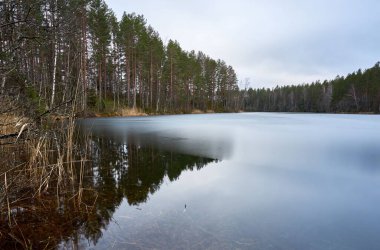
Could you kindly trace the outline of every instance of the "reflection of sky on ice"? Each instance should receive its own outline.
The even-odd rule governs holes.
[[[259,114],[202,115],[190,116],[171,116],[140,118],[101,119],[91,120],[93,133],[111,137],[116,140],[129,141],[142,146],[151,145],[164,150],[222,159],[222,162],[212,162],[198,171],[183,171],[179,179],[172,182],[165,176],[159,190],[137,209],[124,201],[114,215],[115,222],[110,225],[95,248],[105,248],[113,245],[122,248],[175,248],[179,246],[186,249],[193,248],[229,249],[233,248],[250,249],[377,249],[380,244],[377,234],[380,230],[378,202],[380,195],[380,116],[288,114]],[[183,212],[185,203],[188,208]]]

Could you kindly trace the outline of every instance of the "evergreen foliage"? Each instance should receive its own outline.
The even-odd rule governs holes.
[[[0,81],[1,94],[8,94],[15,74],[25,81],[20,86],[31,86],[36,92],[39,99],[47,100],[49,110],[71,100],[77,112],[92,110],[102,111],[105,103],[113,102],[114,111],[120,108],[137,108],[153,113],[177,113],[190,112],[194,109],[230,111],[238,110],[238,102],[232,100],[239,97],[236,74],[232,68],[220,60],[216,61],[200,52],[188,52],[182,49],[178,42],[171,40],[165,45],[157,31],[147,24],[143,15],[124,14],[119,22],[104,0],[43,0],[33,1],[29,0],[19,1],[10,0],[0,2],[1,43],[0,50]]]
[[[321,82],[317,81],[310,84],[286,86],[269,89],[250,89],[243,91],[244,97],[243,109],[247,111],[280,112],[308,112],[361,113],[380,113],[380,63],[376,63],[373,67],[364,71],[360,70],[344,77],[337,76],[334,80]]]

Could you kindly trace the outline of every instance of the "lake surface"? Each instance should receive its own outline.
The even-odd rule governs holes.
[[[380,116],[353,115],[255,113],[235,114],[182,115],[133,118],[89,119],[81,122],[83,133],[91,133],[92,158],[95,169],[93,175],[85,177],[92,184],[99,194],[98,200],[99,230],[95,232],[83,231],[81,238],[62,243],[60,247],[71,247],[73,243],[81,248],[100,249],[301,249],[380,249]]]

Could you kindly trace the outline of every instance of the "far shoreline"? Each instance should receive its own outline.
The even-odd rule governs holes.
[[[196,110],[189,113],[147,113],[143,112],[135,114],[130,115],[128,114],[124,115],[117,112],[108,113],[96,112],[84,115],[85,116],[76,116],[77,119],[85,119],[108,118],[118,118],[147,117],[166,116],[189,115],[195,115],[218,114],[230,114],[251,113],[255,113],[259,114],[262,113],[266,113],[270,114],[271,113],[276,114],[274,113],[283,114],[311,114],[318,115],[318,114],[333,115],[380,115],[379,113],[369,112],[359,112],[355,113],[345,112],[338,112],[334,113],[330,112],[292,112],[270,111],[242,111],[242,110],[234,112],[216,112],[212,110],[204,111]]]

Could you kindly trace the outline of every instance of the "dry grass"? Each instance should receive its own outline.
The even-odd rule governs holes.
[[[27,119],[13,115],[7,114],[0,114],[0,135],[10,134],[19,132],[21,127],[26,123],[27,123]]]
[[[91,194],[90,199],[84,198],[83,191],[92,192],[83,185],[83,177],[86,170],[87,155],[89,148],[85,143],[87,138],[80,140],[76,137],[74,121],[71,117],[68,121],[57,122],[55,130],[39,131],[38,135],[31,136],[28,132],[23,133],[23,139],[15,140],[8,144],[0,145],[0,249],[16,248],[35,249],[42,247],[54,248],[63,236],[69,237],[75,229],[68,219],[84,221],[92,211],[96,194]],[[22,119],[8,116],[5,121],[11,125],[3,126],[2,133],[18,133],[20,129]],[[35,233],[36,227],[46,229]],[[64,206],[64,214],[57,211]],[[0,121],[4,123],[5,118]],[[66,226],[59,226],[66,223]]]
[[[204,111],[197,109],[193,109],[195,110],[192,110],[191,114],[204,114],[211,113],[215,113],[215,111],[213,110],[208,110]]]
[[[191,114],[204,114],[204,112],[198,109],[193,109],[195,110],[192,110]]]
[[[135,109],[133,108],[122,108],[124,109],[120,109],[118,113],[122,116],[125,117],[129,117],[129,116],[133,117],[140,116],[147,116],[147,114],[140,109],[136,108]]]
[[[60,106],[55,107],[39,116],[26,106],[25,110],[17,100],[0,97],[0,249],[56,249],[58,243],[76,233],[79,225],[90,217],[94,217],[94,208],[97,197],[97,193],[86,186],[83,181],[87,167],[87,158],[90,148],[86,143],[88,143],[88,136],[78,135],[75,131],[74,112],[76,105],[77,91],[69,113],[66,109],[61,113],[57,111]]]

